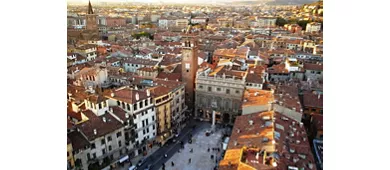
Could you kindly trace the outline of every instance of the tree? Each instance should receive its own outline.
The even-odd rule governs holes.
[[[306,29],[306,25],[311,21],[301,20],[296,23],[301,27],[302,27],[302,30],[305,30]]]
[[[287,21],[283,18],[279,17],[276,19],[276,25],[281,26],[285,26],[283,25],[287,24]]]

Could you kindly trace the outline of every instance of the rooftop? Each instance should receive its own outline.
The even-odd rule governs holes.
[[[271,104],[274,100],[274,96],[272,92],[271,91],[255,89],[251,88],[247,88],[244,93],[244,103],[243,101],[242,107],[254,106],[259,105],[266,105]]]
[[[105,135],[115,131],[116,130],[122,127],[123,125],[111,115],[109,114],[105,114],[101,116],[99,116],[95,115],[92,111],[88,110],[84,111],[82,111],[86,116],[89,120],[84,122],[77,125],[76,125],[80,130],[87,138],[90,142],[97,138]]]
[[[272,111],[268,112],[266,112],[243,115],[236,118],[232,133],[224,159],[220,163],[219,169],[222,170],[245,169],[276,169],[285,170],[289,167],[294,167],[315,170],[314,158],[311,152],[310,145],[303,124],[297,121],[288,118],[279,113]]]

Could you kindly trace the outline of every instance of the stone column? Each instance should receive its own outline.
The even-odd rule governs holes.
[[[215,127],[215,112],[213,109],[212,114],[212,120],[211,131],[214,131]]]

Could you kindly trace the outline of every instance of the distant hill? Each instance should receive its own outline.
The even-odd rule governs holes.
[[[319,1],[317,0],[274,0],[271,2],[266,3],[269,5],[297,5],[308,4]]]

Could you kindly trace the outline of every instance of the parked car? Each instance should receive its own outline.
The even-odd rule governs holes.
[[[134,165],[128,168],[130,169],[127,170],[137,170],[137,167]]]
[[[139,167],[143,165],[145,163],[146,159],[144,158],[143,158],[140,160],[139,161],[137,165]]]

